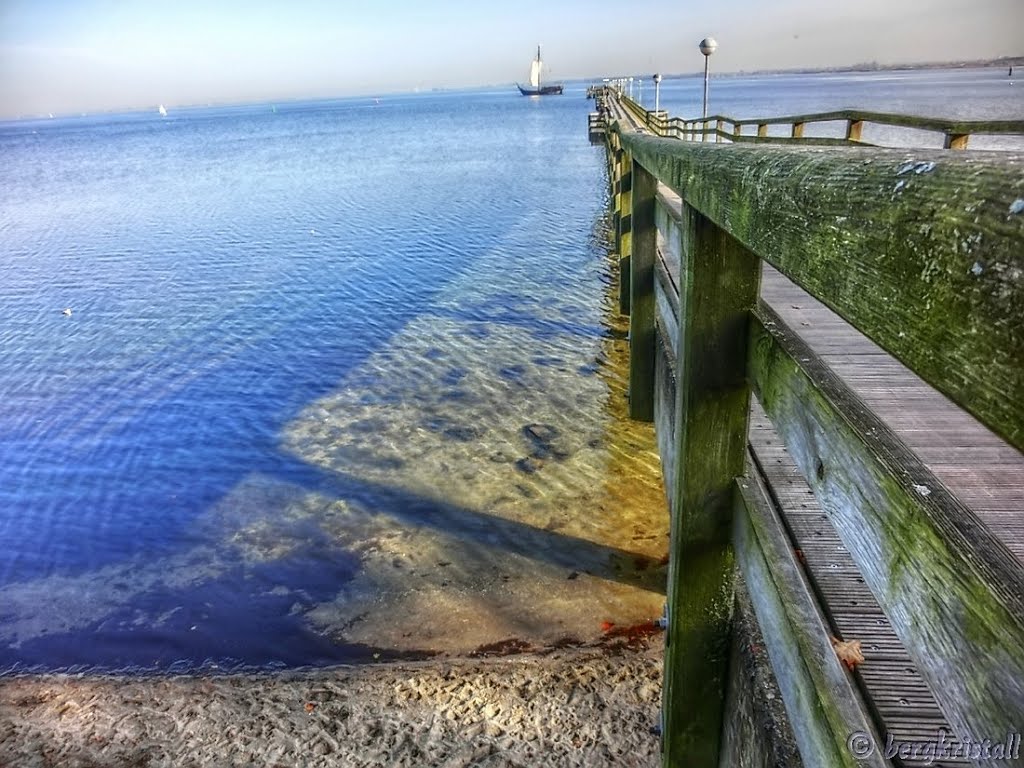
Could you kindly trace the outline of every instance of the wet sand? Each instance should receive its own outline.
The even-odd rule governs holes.
[[[592,645],[493,658],[463,657],[272,675],[148,678],[80,676],[34,676],[0,679],[0,764],[3,768],[171,766],[445,766],[657,766],[660,745],[650,729],[657,722],[661,684],[661,636],[647,632],[618,633],[613,629]]]

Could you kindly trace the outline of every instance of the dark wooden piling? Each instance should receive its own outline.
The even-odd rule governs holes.
[[[657,187],[656,179],[640,165],[634,162],[631,171],[632,187],[630,275],[630,355],[629,414],[634,419],[650,421],[654,418],[655,319],[654,271],[657,245],[657,231],[655,227],[655,199]]]
[[[748,313],[757,298],[759,269],[758,260],[721,229],[691,207],[685,206],[683,219],[676,405],[676,465],[672,509],[668,603],[669,615],[664,696],[665,756],[670,765],[717,766],[731,625],[733,571],[732,532],[733,481],[743,471],[750,392],[745,375]]]
[[[620,257],[620,310],[624,315],[631,312],[631,289],[630,280],[632,273],[631,263],[632,249],[632,157],[626,150],[620,150],[617,159],[617,165],[619,197],[619,216],[617,232],[617,251]]]

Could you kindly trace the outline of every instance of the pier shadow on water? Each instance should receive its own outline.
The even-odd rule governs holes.
[[[182,669],[200,666],[296,666],[440,651],[465,651],[515,635],[528,644],[594,635],[604,620],[632,623],[660,613],[660,559],[665,547],[662,490],[648,428],[622,423],[623,378],[607,323],[603,251],[588,231],[570,233],[570,241],[537,246],[538,231],[558,232],[558,212],[513,204],[494,210],[480,189],[469,189],[456,217],[439,226],[465,234],[459,249],[387,242],[386,257],[341,259],[330,277],[314,262],[283,292],[270,289],[247,306],[232,308],[191,340],[167,345],[144,357],[152,372],[129,368],[100,376],[40,416],[48,426],[25,419],[4,435],[10,453],[30,471],[3,495],[18,510],[17,547],[8,548],[0,594],[0,667]],[[489,216],[491,232],[473,235],[473,221]]]

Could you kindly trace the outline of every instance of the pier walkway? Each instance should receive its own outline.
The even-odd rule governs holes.
[[[591,140],[606,144],[623,312],[630,313],[630,413],[655,422],[672,519],[663,708],[663,756],[668,766],[785,765],[828,766],[1017,765],[1024,720],[1024,290],[1024,154],[968,150],[968,139],[975,134],[1024,134],[1024,122],[968,123],[853,112],[743,121],[717,116],[690,122],[647,111],[613,88],[595,91],[599,110],[588,119]],[[944,150],[875,149],[860,140],[871,123],[939,133]],[[769,692],[778,690],[784,703],[783,724],[748,675],[758,651],[739,627],[756,623],[770,659]],[[809,136],[805,125],[839,124],[838,135]]]

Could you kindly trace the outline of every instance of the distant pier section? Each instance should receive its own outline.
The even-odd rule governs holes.
[[[613,87],[595,87],[587,134],[606,149],[621,310],[630,316],[629,415],[654,422],[671,518],[664,689],[660,729],[666,767],[920,765],[929,751],[936,766],[1019,766],[1024,725],[1024,253],[1024,152],[967,149],[980,134],[1024,137],[1024,121],[952,121],[853,111],[743,120],[720,116],[686,120],[646,110]],[[933,149],[871,147],[872,125],[923,131]]]

